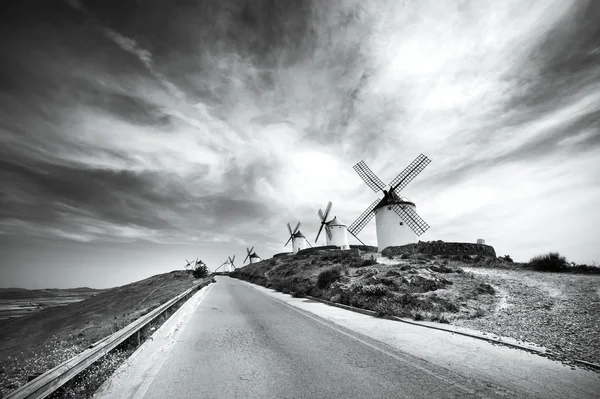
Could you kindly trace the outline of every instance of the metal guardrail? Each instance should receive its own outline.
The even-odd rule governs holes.
[[[41,375],[7,395],[4,399],[41,399],[50,395],[87,368],[111,351],[136,334],[139,343],[141,330],[157,318],[164,315],[166,320],[169,316],[169,310],[180,301],[189,299],[196,291],[210,284],[212,278],[204,280],[175,297],[111,335],[93,344],[83,352],[57,366]]]

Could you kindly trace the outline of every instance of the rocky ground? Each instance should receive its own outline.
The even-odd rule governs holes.
[[[492,286],[496,291],[497,306],[492,312],[473,319],[454,319],[453,324],[459,325],[535,343],[550,349],[557,357],[582,360],[600,364],[600,275],[594,275],[547,273],[518,269],[503,269],[468,267],[462,266],[463,270],[472,273]]]

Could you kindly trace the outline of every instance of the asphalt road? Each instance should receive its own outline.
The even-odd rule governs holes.
[[[155,373],[147,373],[145,387],[136,397],[151,398],[403,398],[428,398],[515,397],[514,391],[509,393],[494,385],[462,376],[450,370],[419,359],[382,343],[296,308],[262,293],[242,282],[221,276],[193,312]]]

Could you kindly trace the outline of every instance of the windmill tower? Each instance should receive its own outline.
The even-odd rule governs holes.
[[[315,242],[316,243],[323,228],[325,226],[326,238],[326,245],[331,245],[338,246],[342,249],[348,249],[350,248],[348,243],[346,226],[335,217],[331,220],[327,221],[333,203],[329,201],[324,214],[320,208],[318,213],[321,223]]]
[[[216,272],[222,267],[223,267],[222,272],[227,273],[231,272],[231,271],[235,270],[234,259],[235,261],[235,255],[233,256],[233,260],[229,255],[227,260],[219,266],[215,271]]]
[[[390,191],[385,191],[386,186],[369,168],[362,160],[356,164],[353,168],[370,188],[375,192],[383,191],[385,197],[374,201],[347,230],[356,237],[369,221],[376,215],[376,222],[378,249],[380,251],[389,246],[397,246],[417,242],[417,238],[430,227],[416,212],[416,205],[405,197],[401,197],[397,194],[416,177],[431,161],[421,153],[409,166],[390,182]]]
[[[251,248],[251,249],[247,247],[247,256],[244,261],[243,263],[245,263],[248,259],[250,260],[250,264],[259,262],[262,260],[254,251],[254,247]]]
[[[302,223],[298,222],[293,232],[289,223],[287,223],[288,231],[289,229],[290,236],[288,240],[284,246],[287,246],[291,239],[292,242],[293,254],[295,254],[299,251],[306,248],[307,241],[304,235],[300,232],[299,228]]]

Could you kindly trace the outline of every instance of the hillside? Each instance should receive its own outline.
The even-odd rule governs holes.
[[[384,251],[386,256],[379,255],[376,261],[370,259],[377,254],[367,252],[311,249],[294,255],[280,256],[237,269],[229,275],[300,297],[311,296],[347,305],[376,311],[380,316],[391,315],[427,321],[455,324],[546,346],[552,350],[555,357],[563,359],[578,359],[600,364],[600,345],[597,340],[600,315],[600,274],[589,275],[535,272],[525,265],[495,257],[494,251],[482,247],[477,255],[465,253],[445,254],[423,253],[415,246]],[[467,253],[475,248],[466,248]]]
[[[28,376],[46,371],[86,349],[90,344],[103,338],[118,330],[194,285],[199,280],[194,280],[191,274],[185,271],[175,271],[158,275],[126,285],[102,291],[96,295],[82,301],[64,306],[47,308],[24,317],[3,320],[0,324],[0,387],[0,398],[5,390],[11,390],[27,381]]]

